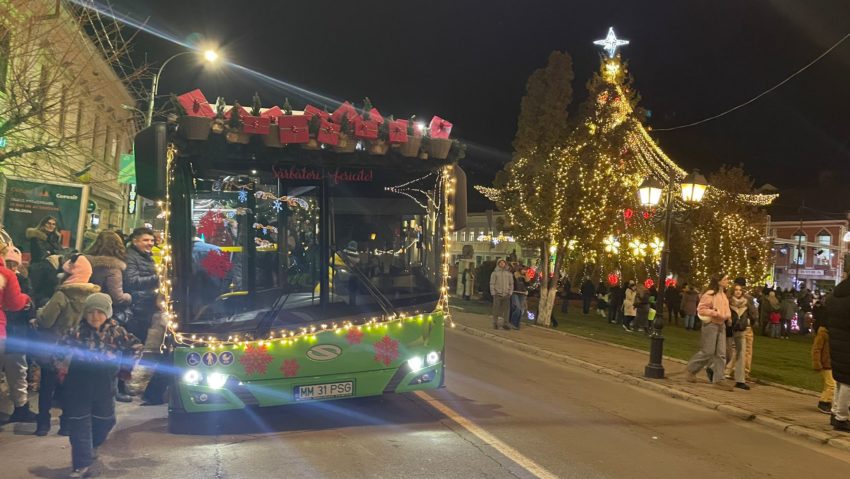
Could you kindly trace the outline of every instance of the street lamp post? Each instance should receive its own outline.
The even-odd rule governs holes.
[[[150,126],[152,122],[153,118],[155,103],[155,99],[158,91],[160,78],[164,68],[172,60],[183,55],[197,54],[197,51],[192,50],[177,53],[164,61],[153,78],[151,92],[148,101],[148,108],[145,120],[145,126]],[[204,59],[211,63],[214,62],[218,59],[218,54],[213,50],[205,50],[203,53]]]
[[[653,324],[653,332],[651,338],[649,362],[645,368],[645,377],[655,379],[664,379],[665,372],[662,361],[663,357],[663,345],[664,339],[662,335],[663,323],[663,304],[666,287],[667,269],[669,265],[670,245],[673,216],[673,194],[675,183],[672,173],[665,188],[660,182],[650,178],[644,181],[638,191],[641,204],[646,207],[654,207],[660,203],[661,195],[665,192],[665,230],[662,253],[659,268],[659,282],[656,306],[658,313]],[[681,185],[682,199],[688,203],[700,203],[707,188],[707,181],[699,172],[695,171],[683,179]]]

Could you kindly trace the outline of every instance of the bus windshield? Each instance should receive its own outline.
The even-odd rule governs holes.
[[[268,327],[291,327],[314,322],[343,320],[433,308],[437,301],[440,269],[441,229],[433,192],[418,189],[418,196],[394,193],[385,187],[404,183],[407,178],[399,172],[389,172],[368,183],[290,183],[269,175],[239,175],[226,172],[206,178],[195,178],[193,189],[188,197],[192,229],[191,254],[181,255],[191,261],[191,276],[187,286],[187,324],[209,326],[202,329],[217,333],[252,330],[265,322]]]

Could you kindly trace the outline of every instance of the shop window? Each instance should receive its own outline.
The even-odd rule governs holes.
[[[806,265],[806,247],[804,244],[807,240],[806,234],[798,230],[792,237],[793,243],[790,247],[790,259],[793,264]]]
[[[829,247],[832,243],[832,236],[827,230],[821,230],[816,237],[816,241],[818,245],[823,245],[816,251],[815,262],[818,265],[828,266],[832,264],[833,252]]]

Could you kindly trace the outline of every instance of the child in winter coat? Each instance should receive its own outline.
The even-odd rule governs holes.
[[[31,312],[30,301],[28,294],[28,280],[17,271],[22,262],[20,249],[10,245],[5,255],[5,264],[8,270],[12,272],[19,286],[20,294],[16,297],[27,306],[17,310],[13,308],[18,304],[4,303],[5,313],[7,321],[6,327],[7,339],[5,352],[0,355],[0,371],[5,372],[12,400],[15,408],[7,422],[35,422],[37,416],[29,409],[28,396],[26,344],[29,330],[28,320]],[[5,288],[4,292],[12,292],[13,286]]]
[[[26,358],[22,350],[26,332],[26,319],[23,323],[23,338],[16,313],[25,309],[31,303],[29,296],[23,293],[15,272],[5,267],[5,262],[0,268],[0,371],[5,371],[15,408],[8,422],[34,422],[34,415],[29,409],[27,402],[27,375]],[[13,245],[8,245],[0,240],[0,252],[4,257],[11,251],[18,251]],[[7,346],[7,332],[11,340]],[[20,253],[18,252],[18,264],[20,264]]]
[[[112,301],[109,295],[102,293],[93,293],[85,300],[80,324],[66,334],[60,342],[58,352],[54,357],[58,370],[68,370],[64,385],[63,407],[69,429],[73,471],[70,477],[89,477],[97,473],[92,470],[97,454],[97,448],[103,444],[115,423],[114,381],[120,367],[121,358],[141,355],[142,343],[112,319]]]
[[[79,323],[86,298],[93,293],[100,292],[100,288],[89,282],[92,274],[92,266],[84,255],[76,255],[64,263],[63,268],[65,275],[64,281],[57,289],[45,306],[38,310],[35,323],[39,331],[39,359],[42,370],[40,386],[38,422],[35,435],[46,436],[51,426],[50,410],[59,380],[50,357],[58,340]],[[60,417],[60,433],[67,433],[62,421]]]
[[[832,372],[831,353],[829,341],[829,334],[827,326],[827,319],[825,314],[820,314],[816,319],[815,329],[816,335],[813,344],[812,351],[813,369],[821,374],[823,378],[823,389],[817,407],[819,411],[825,414],[831,414],[832,402],[836,384],[832,376]]]

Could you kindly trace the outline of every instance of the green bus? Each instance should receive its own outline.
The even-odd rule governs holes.
[[[161,269],[164,313],[169,321],[170,360],[173,367],[169,404],[169,430],[174,433],[187,432],[220,412],[440,388],[445,380],[444,337],[448,263],[447,236],[453,220],[465,222],[465,199],[457,198],[466,182],[456,164],[464,148],[456,141],[445,159],[428,157],[425,145],[415,158],[394,146],[377,155],[365,140],[352,152],[315,144],[270,145],[260,134],[233,143],[225,132],[187,139],[192,124],[208,120],[188,117],[172,124],[156,123],[139,133],[136,139],[138,194],[162,198],[165,227]]]

